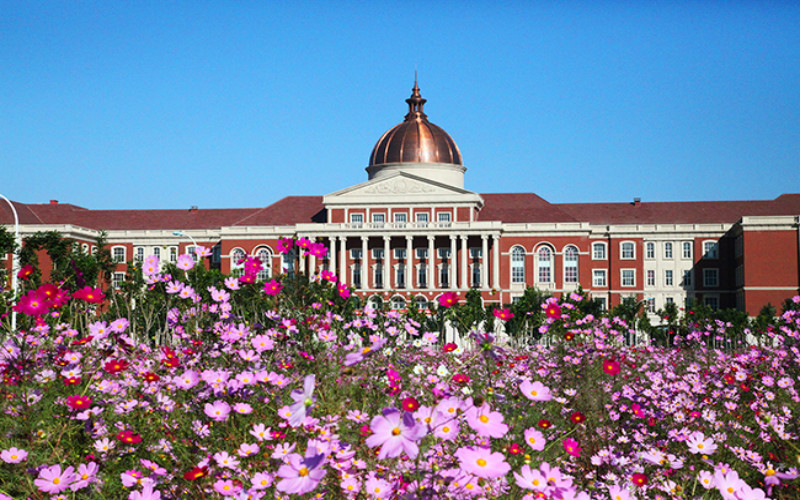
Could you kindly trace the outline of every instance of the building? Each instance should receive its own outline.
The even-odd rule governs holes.
[[[457,145],[444,130],[428,121],[416,82],[404,121],[382,135],[370,155],[366,182],[323,196],[288,196],[267,207],[242,209],[134,210],[93,210],[52,201],[48,204],[15,204],[23,235],[52,229],[79,241],[89,251],[100,229],[107,231],[113,257],[119,262],[115,281],[124,279],[127,261],[140,261],[153,253],[170,262],[190,249],[189,238],[175,236],[176,230],[213,249],[211,264],[226,273],[236,272],[244,255],[258,256],[265,265],[262,278],[293,268],[295,260],[276,253],[276,242],[283,237],[307,237],[326,244],[329,253],[323,260],[308,256],[299,260],[300,272],[315,272],[327,267],[365,298],[400,308],[411,302],[424,306],[445,291],[480,290],[485,303],[510,303],[530,285],[557,295],[582,287],[609,307],[630,296],[647,302],[650,313],[668,303],[699,299],[713,307],[736,307],[754,316],[767,302],[777,306],[800,290],[800,194],[784,194],[773,200],[757,201],[687,202],[551,203],[532,193],[481,194],[464,189],[465,168]],[[11,210],[0,205],[0,224],[14,224]]]

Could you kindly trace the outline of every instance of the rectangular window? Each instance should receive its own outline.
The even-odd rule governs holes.
[[[385,222],[385,214],[381,213],[376,213],[372,214],[372,222],[375,223],[381,224]]]
[[[565,283],[573,284],[578,282],[578,278],[577,273],[578,269],[577,266],[569,265],[564,268],[565,273],[564,278]]]
[[[384,249],[382,248],[375,248],[373,249],[372,250],[372,258],[376,260],[380,260],[383,259],[384,255]]]
[[[395,278],[397,288],[405,288],[405,264],[398,264],[396,268],[396,280]]]
[[[654,259],[655,257],[655,243],[651,242],[647,242],[649,243],[646,243],[646,253],[645,258],[648,259]]]
[[[688,288],[692,286],[692,271],[690,270],[684,270],[683,275],[683,286]]]
[[[362,249],[352,249],[350,250],[351,258],[354,260],[360,260],[362,257]]]
[[[667,286],[673,286],[674,284],[674,280],[673,271],[671,270],[665,270],[665,281],[664,285]]]
[[[479,288],[481,285],[481,266],[478,262],[472,265],[472,288]]]
[[[364,215],[362,214],[350,214],[350,222],[353,224],[362,224],[364,221]]]
[[[177,263],[178,249],[177,247],[170,247],[169,250],[170,255],[169,257],[169,261],[173,263]]]
[[[598,287],[606,287],[606,270],[602,269],[593,269],[593,286]]]
[[[604,243],[594,243],[592,246],[592,256],[593,260],[606,260],[606,247]]]
[[[399,223],[406,223],[407,221],[407,214],[405,213],[395,213],[393,214],[394,220],[394,222]]]
[[[704,255],[704,259],[718,259],[718,246],[716,242],[712,241],[707,241],[703,243]]]
[[[376,264],[374,267],[374,284],[375,288],[383,288],[383,264]]]
[[[394,250],[394,255],[396,259],[400,260],[404,260],[406,257],[406,249],[404,248],[397,248],[395,249]]]
[[[647,299],[647,312],[650,313],[655,313],[656,309],[655,298],[651,297]]]
[[[121,263],[125,262],[125,248],[123,247],[117,247],[113,248],[113,261],[117,263]]]
[[[704,297],[704,302],[706,306],[710,307],[714,311],[718,310],[719,306],[719,301],[718,297]]]
[[[719,286],[718,275],[718,269],[715,268],[711,269],[703,269],[704,287],[711,288]]]
[[[117,272],[113,273],[112,285],[114,289],[119,289],[121,288],[121,284],[125,281],[125,273]]]
[[[450,248],[443,247],[445,248],[439,248],[438,250],[438,254],[440,259],[449,259],[450,255]]]
[[[426,248],[417,248],[416,251],[416,255],[418,259],[427,259],[428,255],[428,249]]]
[[[667,259],[672,259],[673,257],[673,244],[670,242],[666,242],[664,245],[664,258]]]
[[[190,255],[192,256],[194,261],[196,262],[198,258],[196,254],[195,247],[193,246],[187,246],[186,250],[186,254]]]
[[[451,220],[451,214],[448,212],[439,212],[438,215],[438,222],[450,222]]]
[[[416,216],[416,221],[420,223],[425,223],[429,222],[429,214],[427,213],[417,213]]]
[[[674,302],[674,298],[672,297],[666,297],[665,299],[665,303],[668,304],[673,304]]]
[[[635,287],[635,269],[621,269],[621,286],[626,287]]]
[[[358,289],[362,289],[361,276],[361,263],[355,263],[352,268],[353,272],[353,286]]]
[[[469,248],[470,256],[470,258],[474,260],[480,259],[482,256],[482,248],[479,247]]]
[[[134,258],[137,262],[142,263],[144,260],[145,249],[142,247],[136,247],[134,250]]]
[[[423,263],[424,264],[419,264],[418,269],[418,284],[419,288],[427,288],[427,265]]]
[[[160,259],[161,249],[160,247],[156,247],[154,248],[153,249],[153,255],[156,257]]]
[[[635,259],[635,247],[634,243],[630,242],[625,242],[621,244],[621,259],[630,260]]]
[[[597,297],[593,299],[596,300],[600,306],[600,309],[604,311],[607,310],[607,301],[605,297]]]
[[[449,267],[446,263],[441,265],[440,270],[440,284],[441,288],[449,288]]]
[[[646,286],[655,286],[655,271],[653,270],[647,270],[646,273]]]
[[[692,259],[692,246],[691,242],[682,242],[682,258],[685,259]]]
[[[219,264],[221,260],[221,247],[219,243],[212,248],[212,263],[217,264]]]

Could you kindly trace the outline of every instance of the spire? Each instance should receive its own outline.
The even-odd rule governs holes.
[[[417,72],[415,69],[415,75],[414,86],[412,90],[412,96],[405,100],[409,106],[409,111],[405,118],[406,121],[418,119],[424,120],[428,118],[423,111],[423,107],[427,100],[421,97],[420,90],[417,83]]]

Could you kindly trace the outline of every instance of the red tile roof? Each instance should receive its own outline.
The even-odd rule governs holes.
[[[488,194],[481,194],[484,200],[484,206],[478,215],[478,219],[483,221],[496,220],[509,223],[540,222],[576,222],[575,218],[557,206],[532,193],[492,193]]]
[[[249,225],[291,225],[299,223],[326,222],[326,216],[322,196],[288,196],[243,218],[232,225],[240,226]]]

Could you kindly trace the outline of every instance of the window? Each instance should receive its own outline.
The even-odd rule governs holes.
[[[664,258],[667,259],[673,259],[673,246],[672,242],[666,242],[664,245]]]
[[[647,270],[646,273],[646,286],[655,286],[655,271],[653,270]]]
[[[232,251],[231,256],[231,275],[236,276],[241,276],[243,272],[244,266],[244,260],[246,257],[246,253],[241,248],[237,248]]]
[[[593,279],[592,283],[594,287],[606,287],[606,270],[602,269],[595,269],[592,271]]]
[[[429,214],[427,213],[417,213],[416,216],[416,221],[419,223],[425,223],[429,222]]]
[[[405,264],[401,262],[401,263],[397,264],[396,269],[395,285],[397,289],[406,288],[405,279],[405,272],[406,268]]]
[[[622,242],[621,245],[621,259],[630,260],[635,259],[635,246],[633,242]]]
[[[592,243],[592,260],[606,260],[606,247],[605,243]]]
[[[383,263],[377,262],[374,266],[374,277],[373,282],[375,288],[383,288]]]
[[[440,259],[449,259],[450,255],[450,248],[443,247],[438,249],[438,254]]]
[[[655,257],[655,244],[652,242],[647,242],[646,245],[646,254],[645,258],[648,259],[654,259]]]
[[[406,304],[405,299],[402,299],[404,298],[397,296],[399,297],[393,297],[391,300],[391,309],[396,310],[404,309],[406,308]]]
[[[113,275],[112,281],[112,285],[115,290],[116,290],[120,289],[122,284],[125,280],[125,273],[119,272],[115,272]]]
[[[719,306],[719,301],[718,297],[712,296],[707,296],[705,297],[704,298],[704,302],[706,306],[710,307],[714,311],[718,310]]]
[[[524,283],[525,279],[525,252],[523,248],[515,245],[511,252],[511,283]]]
[[[423,263],[418,264],[417,282],[419,288],[427,288],[427,270],[428,272],[427,264]]]
[[[362,257],[362,249],[360,249],[360,248],[356,249],[355,248],[350,250],[352,260],[360,260]]]
[[[160,247],[156,247],[154,248],[153,249],[153,255],[158,258],[160,259],[161,249]]]
[[[687,241],[682,243],[682,258],[685,259],[691,259],[692,257],[692,243]]]
[[[362,289],[361,270],[361,263],[357,260],[352,266],[352,282],[354,287],[358,289]]]
[[[221,246],[218,242],[212,249],[212,263],[217,264],[219,264],[221,260]]]
[[[141,263],[144,261],[144,257],[145,251],[144,247],[136,247],[134,250],[134,258],[136,262]]]
[[[192,256],[193,260],[197,263],[198,258],[196,254],[195,247],[193,246],[187,246],[186,249],[186,254]]]
[[[364,215],[362,214],[350,214],[350,220],[351,224],[358,225],[362,224],[364,220]]]
[[[690,270],[684,270],[683,273],[683,286],[687,288],[692,286],[692,271]]]
[[[481,258],[482,256],[482,249],[478,247],[474,247],[469,249],[470,257],[471,259],[476,260]]]
[[[400,260],[404,260],[406,257],[406,249],[404,248],[397,248],[395,249],[394,250],[394,255],[396,259]]]
[[[262,265],[262,269],[258,272],[257,279],[260,281],[265,281],[272,276],[272,255],[271,251],[267,248],[262,247],[262,248],[257,249],[256,254]]]
[[[631,287],[635,286],[635,269],[621,269],[621,286],[626,287]]]
[[[451,221],[451,214],[448,212],[439,212],[438,215],[438,222],[442,222],[446,223]]]
[[[706,241],[703,243],[704,259],[718,259],[718,247],[717,242],[713,241]]]
[[[674,298],[672,297],[666,297],[665,299],[665,303],[668,304],[673,304],[674,302]]]
[[[655,298],[651,297],[647,299],[647,312],[650,313],[655,313],[656,309]]]
[[[376,224],[381,224],[385,223],[385,214],[381,213],[374,213],[376,214],[372,214],[372,222]]]
[[[372,255],[373,259],[378,260],[379,260],[383,259],[384,255],[384,249],[382,248],[374,248],[372,251]]]
[[[89,244],[85,243],[84,242],[81,246],[81,250],[83,254],[89,254]]]
[[[673,274],[674,274],[672,270],[665,270],[665,280],[664,285],[667,286],[674,286],[674,278]]]
[[[423,310],[428,309],[428,303],[427,299],[423,296],[419,296],[414,299],[416,306],[418,310]]]
[[[578,249],[573,246],[568,246],[564,251],[564,283],[573,284],[578,282]]]
[[[481,285],[481,267],[480,263],[476,263],[472,264],[472,288],[479,288]]]
[[[718,269],[714,268],[712,269],[703,269],[703,277],[704,287],[719,287],[718,276]]]
[[[381,297],[376,295],[377,296],[373,296],[368,300],[368,304],[372,306],[375,310],[382,310],[383,308],[383,301]]]
[[[407,214],[405,213],[395,213],[393,214],[394,222],[397,223],[406,223],[407,221]]]
[[[178,248],[176,247],[170,247],[169,250],[169,261],[176,264],[177,260],[178,252]]]
[[[600,306],[600,309],[604,311],[607,310],[607,301],[605,297],[597,297],[593,299],[596,300]]]
[[[543,246],[537,251],[537,281],[541,283],[549,283],[552,281],[551,264],[552,264],[551,259],[552,254],[550,248]]]
[[[295,270],[295,263],[296,251],[293,247],[289,252],[282,255],[282,267],[285,273],[293,277]]]
[[[440,265],[440,288],[449,288],[449,266],[446,262]]]
[[[125,248],[123,247],[114,247],[112,250],[113,261],[117,263],[124,263],[125,261]]]
[[[416,251],[416,255],[419,260],[427,259],[428,255],[428,249],[426,248],[417,248]]]

